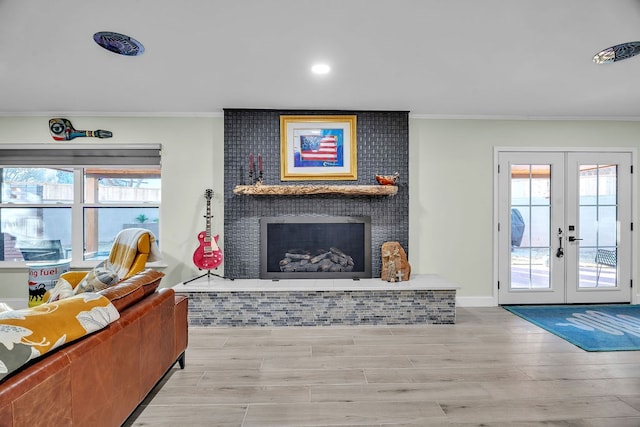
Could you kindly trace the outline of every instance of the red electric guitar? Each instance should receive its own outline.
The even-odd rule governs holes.
[[[195,251],[193,255],[193,262],[200,270],[210,270],[215,269],[223,262],[223,254],[217,243],[220,235],[211,236],[211,210],[210,205],[213,192],[210,188],[205,190],[206,206],[206,229],[198,234],[199,246]]]

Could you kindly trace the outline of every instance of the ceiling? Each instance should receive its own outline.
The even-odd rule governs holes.
[[[640,0],[227,0],[110,0],[104,3],[82,0],[0,0],[0,116],[54,114],[183,116],[220,115],[224,108],[373,110],[408,110],[413,116],[493,118],[640,119],[640,57],[598,66],[591,59],[598,50],[623,42],[640,40]],[[142,41],[146,51],[139,57],[115,55],[94,43],[92,36],[97,31],[115,31]],[[320,60],[332,66],[330,75],[312,75],[309,67]]]

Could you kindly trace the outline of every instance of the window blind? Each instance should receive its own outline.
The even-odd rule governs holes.
[[[61,167],[122,166],[159,166],[161,162],[161,144],[134,145],[118,145],[114,144],[106,145],[71,144],[67,145],[33,144],[0,144],[0,167],[28,167],[51,166]]]

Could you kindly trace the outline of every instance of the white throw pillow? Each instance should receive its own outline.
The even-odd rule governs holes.
[[[63,278],[59,278],[56,283],[53,289],[49,290],[49,299],[45,302],[51,302],[61,300],[69,297],[74,295],[74,290],[69,282]]]
[[[85,276],[75,289],[75,293],[77,294],[85,292],[96,292],[106,288],[111,285],[116,283],[118,280],[117,272],[112,268],[110,263],[104,261],[99,264]]]

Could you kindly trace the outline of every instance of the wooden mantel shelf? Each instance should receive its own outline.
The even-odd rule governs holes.
[[[327,194],[353,196],[392,196],[397,193],[398,187],[394,185],[239,185],[234,188],[233,193],[240,195],[282,196],[322,195]]]

